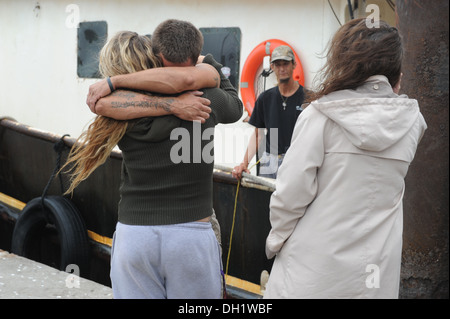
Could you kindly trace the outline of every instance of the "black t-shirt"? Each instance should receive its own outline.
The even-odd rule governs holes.
[[[274,87],[260,94],[257,100],[256,99],[254,110],[248,123],[258,128],[265,128],[268,130],[266,136],[266,152],[274,154],[284,154],[290,146],[293,130],[298,117],[303,109],[301,107],[304,100],[304,91],[302,86],[300,85],[297,91],[291,96],[286,99],[286,97],[282,97],[278,87]],[[274,132],[273,129],[278,127],[278,150],[275,149],[270,152],[270,138],[271,134],[276,134],[276,129]],[[286,103],[286,108],[283,107],[283,99]]]

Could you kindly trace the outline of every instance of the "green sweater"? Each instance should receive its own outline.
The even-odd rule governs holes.
[[[214,164],[213,159],[214,127],[219,123],[234,123],[242,116],[243,106],[236,91],[229,81],[220,71],[221,65],[214,60],[211,55],[207,55],[203,61],[212,65],[221,73],[221,88],[203,89],[204,97],[210,100],[212,111],[208,120],[203,124],[181,120],[173,116],[139,119],[132,122],[127,132],[118,144],[122,152],[123,158],[118,219],[121,223],[132,225],[159,225],[183,223],[195,221],[210,216],[212,212],[213,168]]]

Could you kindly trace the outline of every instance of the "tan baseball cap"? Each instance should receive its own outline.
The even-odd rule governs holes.
[[[277,60],[283,60],[290,61],[294,61],[295,59],[294,53],[290,47],[285,45],[282,45],[275,48],[272,53],[271,59],[271,63]]]

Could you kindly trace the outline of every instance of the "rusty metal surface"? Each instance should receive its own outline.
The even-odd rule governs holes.
[[[428,127],[406,179],[406,190],[404,204],[404,238],[402,264],[402,274],[400,298],[449,298],[448,280],[449,268],[448,259],[449,209],[449,94],[449,0],[443,0],[408,0],[397,0],[396,6],[398,28],[403,37],[405,48],[405,56],[403,70],[402,93],[418,100],[422,113],[427,121]]]

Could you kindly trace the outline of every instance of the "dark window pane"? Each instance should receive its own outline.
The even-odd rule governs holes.
[[[204,45],[202,53],[204,55],[210,53],[214,56],[215,60],[222,64],[222,65],[230,68],[230,74],[229,79],[233,86],[238,90],[239,81],[240,59],[241,37],[241,32],[239,28],[235,27],[231,27],[227,28],[199,28],[204,37]]]
[[[78,29],[78,62],[77,73],[79,77],[88,78],[100,78],[99,70],[98,66],[99,62],[98,58],[99,56],[99,52],[106,42],[107,38],[107,23],[104,21],[96,21],[92,22],[81,22]]]

